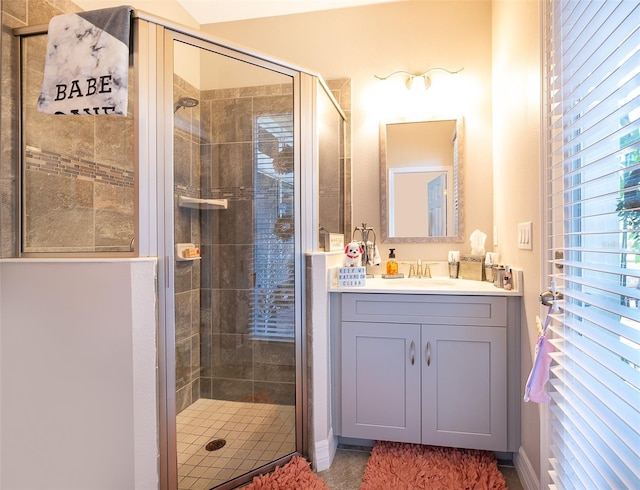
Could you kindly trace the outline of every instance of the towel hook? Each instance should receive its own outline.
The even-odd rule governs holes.
[[[554,292],[550,290],[542,292],[539,296],[539,301],[545,306],[550,306],[556,301],[563,299],[563,294],[560,292]]]

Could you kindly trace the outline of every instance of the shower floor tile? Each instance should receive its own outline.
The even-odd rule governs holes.
[[[292,452],[295,448],[295,406],[250,403],[205,399],[199,399],[180,413],[177,417],[178,485],[178,490],[207,490]],[[216,439],[226,439],[226,446],[214,451],[207,451],[205,447],[207,443]]]

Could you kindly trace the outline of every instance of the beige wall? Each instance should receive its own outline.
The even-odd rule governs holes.
[[[531,369],[536,337],[535,315],[541,314],[538,299],[541,287],[540,264],[542,255],[540,181],[541,142],[540,99],[540,85],[541,67],[540,52],[539,3],[534,0],[502,0],[493,2],[493,65],[494,197],[494,223],[498,230],[498,250],[508,262],[520,266],[525,272],[524,300],[522,314],[521,373],[524,385]],[[539,411],[547,406],[523,402],[522,413],[521,444],[535,475],[540,475],[540,434]],[[517,245],[517,223],[533,221],[533,250],[518,250]]]
[[[383,119],[406,117],[416,118],[465,116],[465,200],[466,236],[465,243],[451,244],[393,244],[398,260],[411,259],[446,260],[448,249],[455,248],[470,253],[468,235],[477,227],[489,235],[492,227],[491,20],[491,3],[487,1],[411,1],[251,20],[206,25],[201,28],[213,35],[241,45],[254,47],[272,56],[318,72],[327,80],[338,78],[352,78],[353,226],[366,222],[380,234],[379,167],[379,122]],[[425,98],[414,101],[407,99],[402,77],[388,84],[378,81],[373,75],[385,76],[399,69],[417,73],[433,67],[442,67],[454,70],[465,67],[456,77],[433,73],[433,83]],[[381,255],[386,258],[388,245],[381,244]]]

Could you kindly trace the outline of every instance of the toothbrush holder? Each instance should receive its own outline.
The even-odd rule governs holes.
[[[448,263],[449,273],[449,277],[452,278],[457,279],[459,274],[459,269],[460,263],[458,262],[450,262]]]
[[[494,282],[494,272],[495,270],[493,264],[486,264],[485,262],[485,280],[489,282]]]

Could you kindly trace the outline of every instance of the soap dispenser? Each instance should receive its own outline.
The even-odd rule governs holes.
[[[386,274],[390,276],[393,276],[398,274],[398,263],[395,259],[395,249],[391,248],[389,250],[389,256],[386,265]]]

